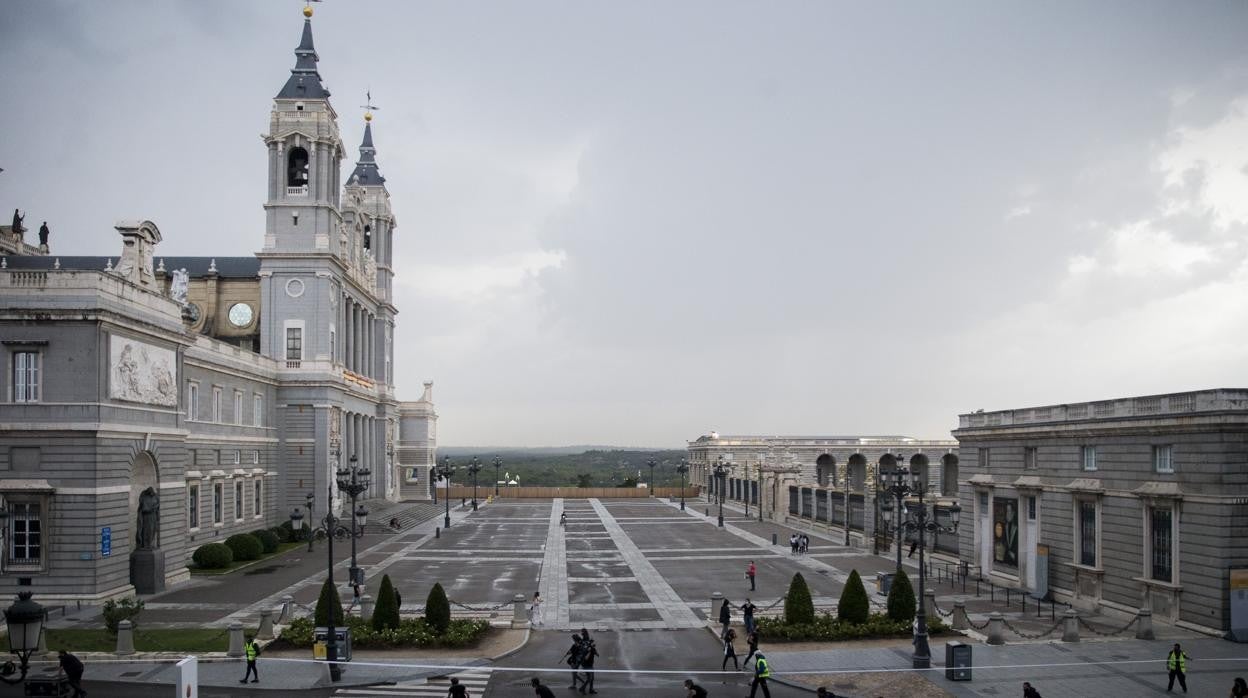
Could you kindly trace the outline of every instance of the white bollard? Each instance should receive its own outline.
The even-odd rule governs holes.
[[[121,620],[118,627],[116,654],[121,655],[130,655],[135,653],[133,634],[133,625],[131,621],[127,620]]]
[[[274,638],[273,625],[273,610],[260,610],[260,621],[256,637],[261,640],[270,640]]]
[[[235,622],[228,625],[229,641],[227,656],[232,657],[242,657],[244,654],[244,638],[243,627],[241,623]]]

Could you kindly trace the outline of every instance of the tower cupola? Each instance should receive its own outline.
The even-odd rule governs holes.
[[[330,93],[324,86],[317,69],[319,58],[314,47],[311,25],[310,8],[305,8],[305,19],[300,44],[295,50],[296,63],[287,82],[275,99],[324,99],[329,97]]]

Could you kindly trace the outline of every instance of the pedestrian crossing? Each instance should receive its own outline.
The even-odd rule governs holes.
[[[341,688],[332,695],[337,696],[360,698],[369,697],[381,698],[387,696],[402,698],[446,698],[451,684],[451,677],[458,678],[460,684],[468,690],[468,695],[476,698],[483,696],[491,675],[489,671],[467,670],[455,674],[423,680],[396,683],[392,685],[382,685],[357,688]]]

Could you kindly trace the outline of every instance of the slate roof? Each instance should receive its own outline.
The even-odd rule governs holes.
[[[184,267],[192,278],[207,276],[210,265],[215,260],[218,277],[224,278],[258,278],[260,260],[255,257],[188,257],[155,255],[154,265],[159,266],[162,260],[167,273]],[[83,256],[23,255],[6,257],[7,265],[9,269],[24,269],[51,270],[59,259],[61,270],[90,270],[103,271],[111,260],[113,267],[117,264],[120,256]]]
[[[324,86],[317,70],[317,63],[319,59],[314,47],[310,20],[306,18],[299,46],[295,49],[296,65],[291,71],[291,76],[275,98],[280,99],[322,99],[330,97],[330,93]]]
[[[375,160],[375,149],[372,144],[371,123],[367,123],[360,149],[360,158],[347,183],[357,183],[362,186],[382,186],[386,180],[380,173]]]

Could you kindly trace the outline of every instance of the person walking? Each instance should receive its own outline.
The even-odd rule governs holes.
[[[584,671],[584,675],[580,692],[583,694],[595,694],[598,692],[594,689],[595,675],[593,670],[595,658],[599,655],[594,642],[583,629],[582,641],[582,653],[580,666]]]
[[[790,536],[790,540],[791,554],[797,554],[798,550],[798,537],[796,533],[792,533]]]
[[[469,698],[469,694],[466,687],[459,683],[459,679],[456,677],[450,677],[451,684],[448,689],[447,698]]]
[[[724,599],[719,612],[718,621],[722,626],[721,639],[726,635],[731,623],[731,616],[730,607],[728,599]]]
[[[687,679],[683,682],[686,689],[686,698],[708,698],[708,694],[707,690],[696,683],[691,679]]]
[[[748,664],[752,656],[753,656],[758,652],[759,636],[757,630],[748,633],[746,637],[747,644],[749,651],[742,664],[743,668],[748,669]]]
[[[767,681],[771,674],[769,666],[765,657],[762,653],[758,653],[755,660],[755,670],[750,693],[748,698],[754,698],[757,689],[761,687],[765,698],[770,698],[770,694]]]
[[[1023,684],[1024,693],[1023,694],[1024,698],[1042,698],[1040,694],[1030,683],[1025,681]]]
[[[529,619],[531,628],[541,626],[543,622],[542,615],[542,599],[539,592],[534,592],[532,603],[529,608]]]
[[[728,659],[731,658],[734,664],[734,671],[739,671],[740,667],[736,653],[734,644],[736,637],[735,631],[729,628],[723,637],[724,655],[721,665],[721,671],[725,671]]]
[[[581,639],[579,634],[573,634],[572,639],[572,645],[562,658],[568,665],[571,669],[572,677],[572,684],[568,687],[576,691],[580,679],[578,671],[581,663],[582,648]]]
[[[567,517],[566,513],[561,513],[560,518],[560,526],[566,526]]]
[[[74,691],[71,698],[85,698],[87,693],[81,686],[81,682],[84,671],[84,666],[78,658],[64,649],[58,650],[58,660],[60,668],[66,675],[69,685]]]
[[[1248,698],[1248,684],[1243,677],[1238,677],[1234,679],[1233,687],[1230,694],[1230,698]]]
[[[800,538],[800,552],[803,554],[807,554],[809,547],[809,538],[807,534],[802,534]]]
[[[1185,694],[1187,690],[1185,678],[1186,670],[1186,662],[1189,657],[1181,648],[1180,643],[1175,643],[1172,650],[1168,653],[1167,660],[1167,667],[1169,674],[1169,680],[1166,692],[1172,691],[1176,676]]]
[[[746,602],[740,608],[743,614],[743,621],[747,635],[753,633],[755,629],[755,621],[754,614],[757,609],[747,596]]]
[[[254,637],[245,643],[244,647],[246,663],[246,672],[244,678],[239,682],[244,684],[248,682],[248,678],[251,677],[251,683],[258,683],[258,671],[256,662],[260,652],[259,645]]]
[[[755,586],[756,566],[754,560],[750,560],[747,568],[746,575],[750,583],[750,590],[755,592],[756,588]]]
[[[539,678],[533,677],[531,680],[531,685],[534,689],[535,694],[541,698],[555,698],[553,692],[546,686],[542,685]]]

